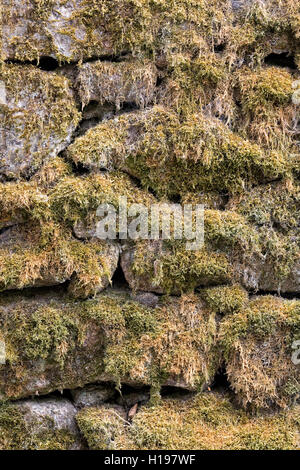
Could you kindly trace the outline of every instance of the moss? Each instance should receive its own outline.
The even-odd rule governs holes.
[[[299,254],[299,239],[298,222],[300,214],[299,211],[299,184],[292,179],[286,181],[273,183],[252,189],[251,192],[247,192],[241,197],[234,197],[229,201],[228,208],[244,216],[248,223],[254,224],[258,227],[257,234],[261,248],[266,260],[272,267],[273,274],[283,282],[289,277]]]
[[[132,438],[137,449],[158,449],[219,450],[233,449],[237,450],[246,449],[250,450],[261,449],[296,449],[298,444],[298,426],[295,417],[298,410],[287,412],[275,417],[265,416],[251,417],[233,407],[228,398],[215,394],[202,394],[184,402],[177,400],[164,400],[156,407],[145,407],[137,414],[129,431],[130,442]]]
[[[156,71],[152,62],[141,63],[137,61],[129,61],[117,63],[98,61],[97,62],[85,64],[81,67],[77,80],[79,85],[79,93],[81,98],[82,106],[85,106],[90,100],[97,100],[99,104],[110,103],[115,105],[117,111],[125,103],[134,104],[140,108],[144,108],[153,100],[156,81]]]
[[[260,256],[261,250],[258,235],[254,227],[250,226],[242,216],[233,211],[223,211],[208,209],[204,211],[204,247],[198,250],[186,250],[186,240],[174,240],[171,232],[171,239],[157,242],[138,240],[133,247],[128,246],[128,251],[132,251],[133,257],[129,261],[129,270],[133,275],[131,287],[144,290],[156,288],[165,293],[191,292],[198,286],[225,284],[234,279],[237,274],[233,268],[234,262],[239,260],[246,263],[255,254]]]
[[[59,60],[74,60],[113,54],[118,55],[125,51],[130,51],[135,56],[140,55],[153,56],[157,47],[161,52],[171,49],[169,43],[173,43],[175,47],[180,48],[182,36],[181,32],[185,33],[184,49],[188,49],[204,35],[208,35],[208,40],[216,42],[220,41],[226,30],[226,21],[230,13],[227,0],[221,2],[204,0],[200,1],[175,0],[167,3],[159,0],[152,1],[148,0],[121,0],[112,5],[109,0],[103,0],[100,5],[96,0],[84,0],[71,9],[67,2],[63,2],[64,9],[58,7],[57,2],[36,0],[29,5],[21,5],[26,13],[26,17],[30,19],[28,31],[25,37],[16,35],[7,41],[14,52],[15,57],[21,60],[31,60],[54,52]],[[21,13],[12,6],[7,9],[5,24],[11,27],[21,21]],[[54,9],[56,13],[57,23],[48,32],[47,25]],[[58,46],[56,36],[63,38],[65,43],[72,46],[64,48]],[[185,29],[191,30],[195,38],[192,42]]]
[[[1,390],[4,396],[18,398],[35,386],[29,381],[38,380],[40,373],[39,365],[42,361],[49,366],[49,373],[45,370],[45,393],[58,388],[68,388],[97,380],[104,374],[119,385],[124,382],[152,385],[159,391],[161,384],[169,380],[185,384],[188,388],[201,388],[212,380],[221,361],[216,342],[217,331],[215,315],[204,308],[198,297],[165,300],[157,309],[151,309],[130,300],[126,295],[104,294],[92,300],[73,302],[65,297],[47,303],[40,300],[20,300],[11,305],[8,299],[2,303],[1,314],[1,334],[6,343],[7,359],[5,374],[1,376]],[[89,361],[83,371],[74,369],[74,364]]]
[[[250,416],[244,412],[234,408],[228,396],[212,393],[208,394],[199,394],[187,400],[165,399],[155,406],[143,406],[135,416],[131,425],[126,424],[118,413],[112,408],[103,407],[99,408],[85,408],[78,413],[77,420],[80,429],[87,440],[90,449],[139,450],[262,450],[294,450],[298,448],[299,417],[299,407],[275,416],[265,415]]]
[[[223,98],[223,108],[225,108],[225,94],[229,87],[229,79],[228,68],[223,58],[220,58],[215,54],[210,51],[209,47],[204,45],[198,57],[191,58],[190,54],[170,54],[170,57],[167,56],[167,71],[158,94],[158,101],[159,103],[175,110],[182,116],[186,116],[193,111],[196,112],[203,107],[218,100],[218,95],[222,94]],[[234,107],[233,100],[228,97],[231,105]]]
[[[66,233],[62,228],[51,221],[40,226],[30,222],[14,229],[11,233],[11,238],[7,244],[4,243],[0,249],[0,256],[2,260],[0,272],[0,290],[19,289],[27,287],[49,285],[56,285],[64,282],[73,275],[69,290],[75,297],[87,297],[94,294],[108,285],[117,262],[118,256],[118,249],[100,240],[93,240],[87,243],[74,239],[70,233]]]
[[[218,120],[208,119],[201,115],[192,115],[181,124],[175,114],[160,107],[155,107],[143,113],[131,113],[111,121],[99,125],[89,131],[82,137],[76,140],[69,150],[70,157],[88,167],[97,167],[98,162],[108,162],[108,166],[114,165],[125,170],[142,181],[143,186],[153,188],[158,195],[176,196],[193,191],[225,191],[233,194],[253,184],[284,175],[286,163],[283,155],[273,152],[264,153],[261,148],[233,133]],[[126,148],[131,140],[130,151]]]
[[[203,298],[210,308],[218,314],[223,315],[236,313],[242,310],[245,306],[248,301],[248,295],[246,291],[238,285],[231,286],[220,286],[204,289],[200,291],[201,298]]]
[[[232,270],[225,254],[215,252],[211,252],[205,249],[194,251],[187,251],[184,243],[165,241],[158,251],[155,244],[149,245],[147,242],[141,241],[135,244],[133,262],[129,269],[134,276],[134,283],[133,287],[138,290],[146,280],[147,285],[152,286],[161,290],[166,293],[171,293],[192,292],[198,286],[202,284],[222,284],[230,281],[232,276]]]
[[[118,209],[119,205],[119,196],[127,196],[128,204],[137,203],[148,205],[156,200],[152,196],[145,192],[136,188],[128,176],[118,172],[114,172],[110,174],[105,174],[89,175],[85,177],[78,177],[72,176],[64,178],[55,187],[50,195],[50,204],[53,212],[59,221],[66,223],[72,226],[79,220],[89,220],[89,216],[94,216],[99,205],[102,204],[111,204]]]
[[[227,372],[231,385],[237,394],[240,401],[244,406],[249,405],[254,408],[263,408],[274,404],[284,407],[299,396],[299,372],[297,366],[292,363],[292,342],[299,337],[299,328],[300,322],[298,301],[287,301],[271,296],[264,296],[253,300],[238,313],[229,315],[221,324],[220,340],[227,363]],[[293,396],[287,394],[285,388],[289,380],[295,380],[294,392]]]
[[[180,300],[170,300],[153,310],[130,303],[126,303],[122,308],[127,330],[119,341],[109,341],[105,361],[107,373],[119,383],[127,377],[136,383],[147,383],[159,390],[161,385],[170,377],[183,382],[189,387],[193,388],[197,387],[201,388],[205,383],[210,382],[219,364],[219,357],[215,342],[216,334],[216,325],[214,316],[203,308],[197,297],[187,297]],[[193,330],[189,331],[192,323]]]
[[[125,419],[117,411],[112,408],[96,408],[90,407],[80,410],[76,417],[77,423],[82,433],[88,444],[90,450],[118,450],[120,443],[125,437],[125,426],[127,423]]]
[[[39,420],[38,418],[29,421],[25,417],[25,411],[16,405],[8,403],[0,405],[0,446],[1,450],[65,450],[70,449],[75,442],[75,437],[68,429],[55,429],[54,425],[51,426],[51,422],[45,418]]]
[[[70,88],[70,84],[66,78],[53,74],[49,74],[32,66],[9,65],[1,65],[0,77],[5,86],[8,105],[1,105],[1,112],[3,116],[3,124],[16,138],[20,139],[21,145],[14,148],[13,153],[10,147],[6,147],[6,153],[1,155],[2,165],[6,172],[6,176],[14,178],[34,173],[41,165],[43,161],[56,156],[55,152],[59,151],[68,140],[72,131],[77,125],[80,119],[80,114],[77,110]],[[25,164],[26,160],[30,160],[30,169]]]
[[[238,125],[240,131],[244,128],[249,138],[256,139],[261,145],[265,145],[269,148],[278,149],[285,152],[289,149],[291,153],[296,152],[296,142],[291,131],[296,114],[296,107],[292,104],[293,84],[294,78],[290,72],[278,67],[269,67],[256,70],[242,69],[238,72],[238,85],[240,93],[240,100],[242,108],[243,121],[239,120]]]

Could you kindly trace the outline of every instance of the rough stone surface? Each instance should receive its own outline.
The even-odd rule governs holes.
[[[76,256],[71,254],[68,249],[68,245],[66,245],[65,253],[56,251],[54,245],[50,257],[48,247],[37,249],[37,240],[31,238],[32,234],[29,227],[16,225],[5,230],[0,236],[0,254],[5,261],[0,272],[0,288],[2,291],[23,288],[49,286],[53,286],[61,284],[69,280],[71,281],[69,288],[70,292],[74,291],[75,295],[78,288],[80,292],[81,276],[80,270],[84,269],[82,265],[80,268],[76,261]],[[94,293],[100,292],[108,286],[118,265],[119,255],[119,245],[111,243],[100,243],[96,240],[96,250],[94,254],[94,261],[98,262],[99,268],[102,273],[95,282],[94,289]],[[78,244],[79,249],[81,243],[72,238],[68,241],[69,247],[74,243]],[[87,261],[83,259],[83,263]]]
[[[153,381],[159,380],[165,385],[176,386],[189,389],[205,386],[211,379],[219,365],[219,354],[216,348],[216,327],[214,314],[207,311],[199,297],[185,299],[183,304],[179,299],[173,298],[153,309],[132,301],[127,293],[113,291],[87,301],[72,301],[64,296],[52,294],[32,294],[27,298],[16,295],[13,302],[8,294],[1,298],[1,316],[3,323],[0,336],[5,340],[7,354],[6,363],[0,366],[0,392],[2,397],[18,398],[49,393],[56,390],[76,389],[92,383],[107,381],[124,383],[133,386],[152,385],[153,379],[153,371],[166,370],[161,378]],[[79,401],[86,402],[93,400],[94,394],[98,398],[97,391],[77,391],[81,397]],[[181,328],[182,340],[172,333],[175,324]],[[155,334],[157,345],[154,352],[148,334]],[[180,313],[185,304],[188,315],[182,318]],[[201,323],[202,327],[191,335],[190,325],[198,328]],[[184,358],[179,357],[179,348],[184,352]]]
[[[85,443],[80,433],[75,420],[77,410],[69,400],[63,398],[50,397],[46,398],[37,398],[25,400],[13,403],[2,403],[0,407],[0,446],[1,450],[80,450],[85,448]]]
[[[88,448],[97,450],[184,449],[278,450],[299,448],[300,341],[300,178],[299,137],[300,67],[300,10],[296,0],[0,0],[0,443],[0,450],[56,450]],[[184,222],[184,236],[176,237],[175,227],[183,222],[174,215],[169,236],[164,229],[179,205],[204,206],[204,245],[191,246]],[[103,208],[110,208],[106,228],[112,229],[110,239],[98,238]],[[123,220],[127,200],[129,239]],[[154,208],[162,215],[156,225]],[[196,228],[195,212],[190,226]],[[121,202],[123,219],[118,218]]]
[[[104,385],[98,384],[100,385],[93,385],[87,386],[82,389],[76,389],[71,391],[72,398],[75,406],[81,408],[87,406],[99,406],[107,401],[112,400],[116,392],[113,386],[102,384]]]
[[[1,120],[0,171],[1,177],[13,179],[23,176],[30,176],[40,167],[43,161],[54,157],[70,143],[72,135],[79,121],[79,116],[70,87],[67,79],[54,75],[50,75],[45,72],[29,66],[22,66],[8,65],[1,69],[0,73],[1,93],[0,116]]]
[[[78,450],[84,448],[83,443],[76,424],[75,418],[77,410],[69,400],[61,398],[41,398],[39,399],[22,401],[18,406],[21,411],[25,412],[24,420],[30,427],[33,426],[34,432],[37,432],[37,427],[40,426],[40,430],[45,432],[49,429],[56,431],[59,430],[68,432],[74,436],[74,443],[71,443],[70,450]]]

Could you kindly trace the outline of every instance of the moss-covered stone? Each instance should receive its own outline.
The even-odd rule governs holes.
[[[71,280],[69,291],[75,297],[87,297],[101,291],[109,285],[113,274],[117,267],[119,256],[119,248],[117,244],[109,243],[100,240],[94,239],[87,243],[77,240],[69,233],[64,233],[63,229],[51,222],[41,225],[30,223],[16,226],[3,233],[0,238],[0,258],[2,259],[0,273],[0,290],[22,289],[28,287],[51,286],[63,283],[67,280]]]
[[[294,341],[299,340],[300,326],[300,310],[298,301],[287,301],[271,296],[263,296],[253,300],[238,312],[225,317],[221,325],[220,338],[227,364],[226,368],[229,380],[241,403],[245,406],[256,408],[266,408],[275,404],[281,407],[285,407],[298,399],[300,391],[300,374],[299,365],[294,364],[292,360],[293,351],[292,346]]]
[[[252,184],[278,178],[287,172],[287,164],[282,154],[274,152],[265,152],[255,144],[243,139],[232,132],[218,120],[210,119],[200,114],[191,116],[182,123],[175,114],[161,107],[155,107],[144,112],[127,114],[118,118],[100,124],[75,141],[68,149],[69,155],[75,162],[79,162],[88,168],[97,168],[115,166],[127,171],[139,179],[145,187],[151,187],[158,195],[177,196],[192,191],[214,190],[235,193]]]
[[[2,88],[2,96],[0,106],[0,112],[2,124],[2,143],[0,149],[0,172],[3,177],[14,179],[24,176],[32,175],[41,165],[44,161],[54,157],[70,143],[72,134],[78,123],[80,118],[68,80],[55,74],[49,74],[31,66],[7,65],[1,65],[0,74],[0,81]]]
[[[202,388],[212,381],[220,362],[216,339],[217,335],[216,316],[206,308],[198,297],[165,300],[155,309],[149,308],[131,300],[123,293],[115,294],[111,293],[91,300],[74,302],[64,296],[41,295],[27,299],[21,296],[3,296],[1,300],[1,337],[6,345],[6,365],[0,365],[0,390],[2,398],[17,398],[32,395],[36,393],[44,394],[57,389],[74,388],[101,380],[111,380],[120,386],[121,383],[152,385],[158,390],[162,384],[184,387],[192,389]]]
[[[276,182],[258,187],[240,197],[235,197],[230,200],[227,208],[243,215],[248,222],[256,226],[263,257],[259,260],[254,257],[248,263],[247,271],[244,271],[244,284],[249,288],[270,291],[299,292],[299,250],[300,244],[298,224],[300,215],[299,192],[299,185],[297,181],[288,180],[283,182]]]
[[[102,61],[97,61],[92,63],[87,63],[81,66],[77,79],[77,83],[80,97],[83,106],[87,105],[90,101],[96,101],[100,104],[109,103],[114,105],[117,111],[125,103],[142,108],[146,107],[153,101],[157,77],[155,66],[151,62],[143,64],[137,61],[126,61],[118,63],[114,63]]]
[[[42,399],[28,400],[15,404],[8,403],[0,405],[0,450],[77,450],[83,448],[83,444],[74,420],[76,409],[71,403],[64,399],[51,398],[49,399]]]
[[[176,399],[165,399],[159,405],[142,407],[135,416],[131,425],[125,423],[121,413],[112,408],[88,408],[81,410],[77,417],[78,424],[91,449],[138,450],[273,450],[296,450],[299,445],[299,406],[292,410],[275,415],[259,415],[252,417],[234,407],[231,403],[228,396],[210,393],[211,394],[200,394],[193,398],[184,401]]]

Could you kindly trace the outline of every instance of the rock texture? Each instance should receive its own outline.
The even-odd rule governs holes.
[[[62,398],[43,398],[45,399],[25,400],[16,404],[5,404],[0,406],[0,443],[1,447],[10,450],[77,450],[84,449],[84,444],[75,421],[77,410],[71,402]]]
[[[0,159],[0,174],[2,178],[16,179],[22,176],[30,176],[39,168],[44,161],[54,157],[70,143],[72,135],[79,121],[79,116],[69,82],[65,78],[49,74],[30,66],[7,65],[1,67],[0,74],[1,93],[0,104],[1,132]]]

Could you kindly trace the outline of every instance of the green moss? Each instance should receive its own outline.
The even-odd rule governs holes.
[[[81,410],[77,416],[77,422],[91,449],[138,450],[241,450],[294,450],[298,448],[299,417],[299,407],[275,416],[259,415],[252,417],[242,411],[235,409],[228,396],[211,393],[209,394],[199,394],[187,400],[165,399],[154,406],[147,406],[140,408],[131,425],[126,425],[120,415],[112,408],[88,408]]]
[[[55,216],[60,221],[68,224],[72,226],[79,220],[89,220],[89,216],[95,216],[96,210],[100,204],[111,204],[117,208],[119,207],[119,196],[127,196],[128,204],[137,203],[141,203],[147,206],[156,200],[152,196],[145,192],[136,188],[128,176],[118,172],[114,172],[110,174],[105,174],[89,175],[85,177],[78,177],[72,176],[64,178],[54,188],[50,195],[50,206]]]
[[[150,62],[141,62],[134,60],[117,63],[98,61],[91,63],[84,64],[81,68],[77,80],[79,84],[79,93],[81,98],[82,106],[85,106],[90,100],[97,100],[100,104],[109,103],[114,105],[117,111],[125,102],[132,103],[141,108],[147,107],[153,99],[157,76],[156,70],[154,64]]]
[[[275,275],[282,282],[287,279],[293,269],[299,254],[299,245],[300,241],[299,237],[298,222],[300,216],[299,207],[299,185],[297,181],[287,180],[288,181],[272,183],[252,189],[251,192],[247,192],[241,197],[232,198],[229,203],[228,208],[244,216],[248,223],[254,224],[258,227],[257,234],[261,248],[261,252],[264,254],[267,263],[271,265]]]
[[[184,402],[175,400],[163,400],[160,405],[153,407],[144,407],[136,416],[128,434],[138,449],[172,449],[205,450],[246,449],[250,450],[261,449],[297,449],[297,441],[298,427],[294,419],[293,411],[276,417],[260,416],[252,418],[240,411],[234,409],[228,398],[212,394],[207,395],[203,394]]]
[[[125,437],[125,429],[126,421],[117,411],[112,408],[98,408],[91,407],[80,410],[76,417],[77,423],[82,433],[88,444],[90,450],[118,450],[120,443]]]
[[[70,84],[66,78],[55,74],[49,74],[32,66],[20,66],[7,64],[1,66],[0,77],[5,86],[8,105],[1,105],[1,113],[3,113],[3,125],[12,132],[21,140],[21,146],[15,149],[14,155],[10,155],[11,149],[7,149],[8,155],[1,155],[1,162],[8,176],[14,177],[24,176],[24,172],[31,175],[40,167],[43,161],[53,157],[53,146],[58,146],[68,139],[70,134],[76,127],[80,119],[80,114],[77,110],[73,96],[70,90]],[[30,169],[24,169],[24,161],[30,158]],[[7,163],[8,157],[12,159],[11,165]],[[41,115],[48,117],[41,120]],[[14,163],[18,165],[14,169]]]
[[[41,225],[30,222],[13,229],[10,240],[2,245],[0,252],[1,263],[0,276],[0,290],[17,289],[28,287],[60,284],[73,276],[69,291],[76,297],[88,297],[103,289],[110,281],[114,267],[117,263],[118,249],[100,240],[93,240],[87,243],[74,239],[69,231],[65,231],[62,227],[50,221]]]
[[[298,301],[287,301],[271,296],[264,296],[253,300],[238,313],[227,316],[221,324],[220,340],[227,363],[227,372],[231,385],[236,392],[240,401],[244,406],[249,405],[254,408],[267,407],[273,404],[284,407],[299,396],[299,371],[292,361],[292,342],[299,338],[300,312]],[[296,385],[293,396],[287,394],[285,388],[290,380],[295,380]]]
[[[137,241],[133,246],[128,246],[128,250],[133,250],[133,259],[129,267],[133,275],[132,288],[145,290],[145,284],[151,291],[151,286],[160,289],[165,293],[174,293],[191,292],[198,286],[225,284],[234,279],[233,261],[250,259],[255,254],[259,255],[261,251],[258,234],[255,229],[247,223],[243,216],[232,211],[223,211],[207,209],[204,213],[204,247],[198,250],[187,250],[186,245],[186,240],[177,240],[171,239],[157,242],[153,241]]]
[[[8,403],[0,405],[0,446],[1,450],[65,450],[70,449],[75,442],[75,437],[68,429],[55,429],[54,425],[51,426],[51,422],[45,418],[29,420],[25,418],[25,411],[19,407]]]
[[[217,333],[215,315],[204,308],[198,297],[165,300],[157,309],[151,309],[130,300],[124,294],[104,294],[92,300],[73,302],[66,298],[49,302],[22,299],[11,305],[8,298],[1,306],[1,336],[6,343],[7,359],[5,381],[2,376],[1,391],[8,397],[20,397],[27,389],[28,381],[32,380],[32,374],[39,376],[39,361],[43,361],[50,366],[51,377],[47,377],[47,393],[53,389],[71,387],[94,381],[103,373],[119,386],[123,381],[151,385],[157,389],[170,378],[181,382],[190,388],[199,388],[212,381],[220,362],[220,357],[216,342]],[[80,361],[81,357],[89,362],[84,371],[73,370],[74,365],[72,361]],[[85,351],[87,341],[91,341],[90,335],[91,327],[94,332],[91,346]],[[12,379],[7,381],[8,375]]]
[[[99,162],[107,161],[109,166],[114,165],[127,171],[139,179],[145,187],[151,187],[160,196],[164,195],[171,196],[193,191],[227,191],[231,193],[238,192],[252,184],[280,177],[285,173],[286,162],[281,154],[273,152],[263,152],[261,148],[233,133],[218,120],[205,118],[201,115],[193,115],[180,123],[175,114],[160,107],[155,107],[148,111],[129,114],[99,125],[89,131],[82,137],[76,140],[69,150],[70,157],[88,167],[96,167]],[[129,152],[126,145],[134,136],[134,139]]]
[[[255,71],[241,69],[239,78],[241,94],[241,102],[245,112],[262,113],[275,106],[283,106],[291,101],[293,90],[292,88],[293,78],[291,74],[285,70],[275,67],[269,67]]]
[[[248,301],[248,295],[246,291],[238,285],[231,286],[220,286],[204,289],[200,291],[200,295],[205,301],[212,310],[221,315],[236,313],[243,309]]]

